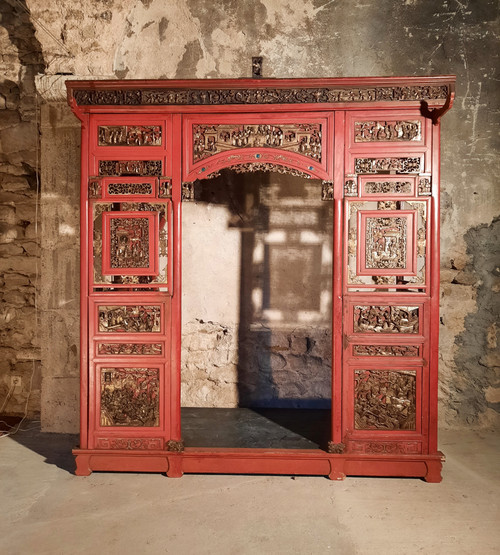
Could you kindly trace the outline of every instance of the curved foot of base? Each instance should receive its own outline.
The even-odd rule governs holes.
[[[182,458],[179,456],[169,456],[168,459],[168,469],[167,474],[166,472],[167,477],[174,478],[179,478],[183,476],[182,463]]]
[[[346,477],[346,475],[344,472],[344,467],[343,460],[330,460],[330,472],[327,477],[331,480],[343,481]]]
[[[427,473],[424,477],[424,480],[429,483],[440,483],[442,480],[441,472],[442,468],[442,464],[441,461],[427,461]]]
[[[88,476],[93,472],[90,468],[90,457],[87,455],[76,455],[75,460],[76,464],[75,475],[78,476]]]

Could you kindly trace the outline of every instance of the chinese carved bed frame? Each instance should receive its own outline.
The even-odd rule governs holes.
[[[342,480],[346,475],[423,477],[426,481],[440,482],[443,456],[437,448],[437,412],[439,297],[439,153],[440,117],[452,106],[455,77],[435,77],[269,80],[262,79],[181,81],[67,81],[69,103],[82,125],[81,170],[81,424],[79,449],[75,449],[78,476],[97,470],[163,472],[176,478],[185,473],[243,473],[323,475]],[[225,167],[238,171],[276,171],[322,180],[322,199],[334,203],[331,440],[322,450],[209,448],[184,445],[180,417],[181,312],[181,203],[194,199],[196,181],[215,176]]]

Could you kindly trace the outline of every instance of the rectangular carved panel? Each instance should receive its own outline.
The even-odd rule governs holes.
[[[110,247],[110,265],[112,269],[137,268],[148,268],[150,264],[149,242],[150,238],[149,220],[143,217],[109,217]]]
[[[146,427],[154,427],[159,426],[159,368],[125,368],[100,368],[100,424],[103,428],[107,426]]]
[[[395,172],[399,174],[410,173],[419,173],[421,170],[421,157],[388,157],[384,158],[355,158],[355,172],[358,174]]]
[[[98,126],[98,141],[99,146],[161,146],[162,142],[162,128],[158,125],[147,125],[143,126],[137,125],[121,125],[119,126]]]
[[[294,124],[201,124],[193,125],[193,161],[198,161],[228,150],[244,148],[277,148],[302,154],[321,162],[322,139],[321,123],[298,123]]]
[[[366,217],[365,269],[405,269],[407,266],[407,247],[408,223],[407,218],[397,217],[388,217],[386,213],[383,217]]]
[[[385,333],[416,334],[419,332],[419,307],[411,306],[397,306],[359,305],[354,307],[353,322],[353,329],[355,333]]]
[[[162,438],[123,438],[112,437],[108,438],[97,438],[97,448],[100,449],[133,450],[159,450],[163,449],[164,441]]]
[[[393,371],[383,370],[366,370],[355,370],[355,387],[354,392],[355,398],[354,411],[355,429],[362,430],[380,429],[385,430],[405,430],[414,431],[416,427],[416,371],[404,370]]]
[[[395,121],[356,121],[354,125],[354,134],[355,142],[359,143],[366,142],[404,142],[419,141],[421,138],[421,122],[410,120],[399,120]]]
[[[161,331],[161,307],[158,305],[119,305],[105,306],[99,305],[98,310],[98,328],[99,332],[108,333],[153,333]]]
[[[420,454],[422,451],[422,443],[417,441],[363,441],[357,440],[348,442],[348,451],[352,453],[383,454]]]
[[[413,194],[413,185],[411,181],[405,180],[390,181],[386,180],[387,181],[369,181],[364,184],[364,191],[366,195],[393,194],[399,195],[404,194]]]
[[[134,356],[155,355],[162,355],[162,343],[97,343],[97,355],[130,355]]]
[[[413,357],[419,356],[419,347],[415,345],[353,345],[353,356],[383,356],[385,357],[390,356]]]
[[[153,185],[150,183],[110,183],[108,186],[107,192],[109,196],[117,196],[140,195],[152,195],[153,191]]]
[[[162,176],[162,160],[99,160],[99,176],[132,176],[136,175],[143,176]]]

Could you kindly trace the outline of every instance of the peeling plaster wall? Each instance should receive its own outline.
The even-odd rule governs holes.
[[[67,212],[56,209],[56,203],[45,202],[42,225],[56,219],[58,225],[43,226],[43,241],[56,249],[71,248],[67,256],[77,260],[76,237],[60,236],[61,226],[74,226],[78,186],[76,129],[69,131],[71,114],[64,104],[64,73],[77,78],[180,78],[249,77],[251,55],[264,55],[264,75],[271,77],[295,77],[457,74],[457,95],[455,106],[442,122],[442,312],[440,368],[442,426],[484,426],[498,423],[499,376],[495,320],[499,291],[499,277],[492,254],[499,210],[498,165],[498,3],[494,0],[404,0],[366,0],[362,2],[339,0],[184,0],[98,0],[78,4],[64,0],[26,1],[46,65],[36,83],[44,101],[59,102],[41,139],[44,146],[43,171],[57,200],[72,206]],[[78,372],[74,337],[48,333],[52,350],[42,355],[45,390],[42,405],[43,426],[46,430],[77,429],[76,389],[73,383]],[[76,323],[76,310],[70,295],[61,293],[58,302],[44,305],[44,318]],[[66,268],[53,261],[43,265],[41,280],[47,290],[59,288]],[[15,82],[22,80],[9,61],[17,49],[2,34],[2,70]],[[70,135],[61,153],[72,165],[54,163],[60,139],[59,130]],[[58,389],[54,386],[56,375],[67,382],[67,388]],[[62,404],[59,413],[51,409],[58,402]]]

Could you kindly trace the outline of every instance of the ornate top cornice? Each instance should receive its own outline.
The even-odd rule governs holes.
[[[455,76],[419,78],[345,78],[333,79],[215,80],[166,81],[66,81],[69,102],[78,106],[187,106],[305,104],[400,102],[408,101],[427,102],[447,101],[454,93]]]

